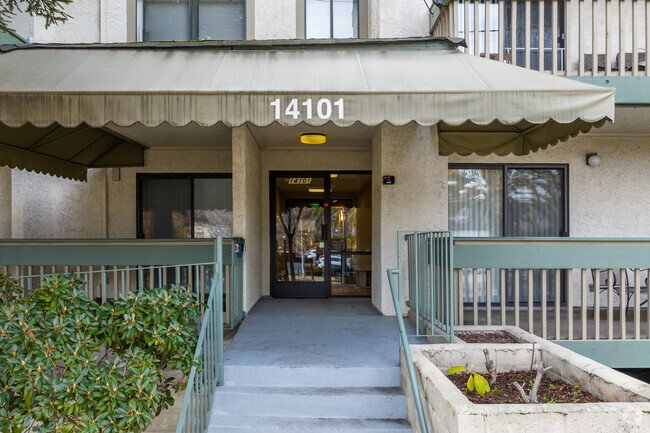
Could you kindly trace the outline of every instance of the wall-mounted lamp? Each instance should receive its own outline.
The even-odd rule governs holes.
[[[300,139],[301,143],[306,144],[324,144],[326,141],[326,137],[324,134],[314,133],[305,133],[300,136]]]
[[[590,153],[586,155],[586,163],[588,166],[595,167],[599,166],[601,162],[601,160],[597,153]]]

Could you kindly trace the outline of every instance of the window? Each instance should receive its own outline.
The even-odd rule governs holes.
[[[449,165],[448,180],[449,228],[455,236],[466,237],[559,237],[568,235],[568,221],[567,166],[535,165]],[[492,271],[492,301],[500,302],[499,284],[500,272]],[[473,294],[471,277],[465,274],[464,302],[471,302]],[[508,301],[513,301],[514,272],[508,271],[506,284]],[[485,302],[485,275],[480,278],[481,302]],[[536,270],[534,274],[534,288],[540,288],[541,272]],[[528,283],[526,272],[520,274],[520,287],[526,287]],[[555,274],[550,272],[547,276],[549,284],[554,284]],[[520,291],[520,301],[527,301],[527,291]],[[549,291],[547,301],[554,302],[554,294]],[[539,301],[541,290],[535,290],[535,301]]]
[[[213,238],[218,236],[232,237],[233,202],[232,191],[232,180],[230,175],[151,175],[139,174],[138,179],[138,238]]]
[[[498,166],[492,165],[472,166],[450,165],[448,180],[449,210],[449,228],[455,236],[472,237],[553,237],[566,236],[568,229],[566,182],[566,166],[530,166],[512,165]]]
[[[246,19],[245,0],[137,0],[138,34],[138,41],[196,40],[212,39],[217,40],[241,40],[246,38]]]
[[[305,34],[306,38],[355,38],[359,37],[359,0],[305,0]]]

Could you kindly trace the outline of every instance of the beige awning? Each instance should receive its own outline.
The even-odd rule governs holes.
[[[41,128],[28,124],[17,128],[13,128],[0,124],[0,164],[15,168],[50,174],[76,180],[86,180],[87,168],[138,166],[143,166],[143,146],[118,136],[113,132],[98,128],[91,128],[84,124],[68,128],[55,124]]]
[[[166,122],[177,127],[193,122],[204,127],[221,122],[231,127],[248,123],[264,127],[274,122],[287,126],[303,123],[317,127],[330,122],[342,126],[354,124],[376,125],[385,122],[400,126],[414,122],[424,125],[441,124],[441,153],[528,153],[614,119],[614,90],[595,86],[461,53],[457,48],[460,41],[430,37],[406,40],[354,42],[275,42],[133,44],[55,47],[51,46],[5,47],[0,58],[0,121],[14,128],[29,123],[39,126],[48,126],[55,122],[69,128],[84,123],[92,127],[102,127],[110,122],[119,126],[128,126],[138,122],[149,127]]]

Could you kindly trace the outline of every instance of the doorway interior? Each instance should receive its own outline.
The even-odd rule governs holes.
[[[371,296],[372,195],[371,172],[314,172],[270,172],[271,284],[271,295],[275,297],[324,298],[332,296]]]

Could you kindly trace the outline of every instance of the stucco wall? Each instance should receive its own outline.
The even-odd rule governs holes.
[[[374,38],[395,38],[415,36],[427,36],[429,33],[429,12],[423,1],[419,0],[368,0],[369,14],[369,37]]]
[[[262,152],[262,244],[262,279],[263,295],[270,295],[270,236],[269,217],[270,213],[269,204],[269,172],[283,170],[322,170],[326,171],[345,170],[353,170],[368,171],[372,169],[370,151],[319,150],[296,150],[294,151],[266,151]]]
[[[5,167],[0,167],[0,239],[5,238],[11,238],[12,234],[12,169]]]
[[[500,157],[493,155],[482,157],[473,156],[461,157],[454,155],[449,157],[449,163],[554,163],[569,164],[569,229],[571,237],[650,237],[650,202],[645,199],[650,181],[650,172],[647,168],[647,162],[650,158],[650,137],[583,136],[530,155],[518,157],[512,156]],[[602,161],[600,167],[590,167],[586,165],[585,154],[597,152]]]
[[[87,182],[82,182],[58,178],[51,176],[14,169],[12,173],[12,238],[105,238],[105,199],[106,171],[102,169],[89,170]]]
[[[410,230],[438,229],[447,227],[447,158],[438,154],[437,128],[412,125],[398,128],[384,123],[377,130],[373,139],[372,169],[373,173],[373,277],[372,303],[385,314],[393,315],[394,311],[386,269],[397,267],[397,230]],[[383,175],[394,175],[396,180],[394,185],[383,185]]]
[[[136,23],[127,20],[128,0],[75,0],[64,9],[72,18],[63,23],[45,28],[43,19],[22,14],[14,19],[15,28],[24,38],[33,37],[35,42],[42,43],[126,42],[128,38],[128,27],[135,27]],[[360,20],[368,20],[368,37],[390,38],[428,35],[429,26],[428,11],[422,0],[368,0],[368,16],[361,16]],[[247,5],[248,20],[247,27],[247,39],[292,39],[298,36],[298,24],[302,24],[304,10],[298,7],[299,0],[248,0]]]
[[[256,141],[246,126],[233,129],[232,140],[233,194],[233,235],[245,238],[245,250],[243,266],[244,271],[243,280],[243,308],[246,313],[259,299],[262,295],[262,277],[259,266],[262,254],[262,201],[263,197],[261,187],[261,151]]]
[[[254,3],[254,35],[248,35],[248,39],[292,39],[297,37],[296,27],[297,22],[296,13],[296,0],[256,0]]]
[[[222,149],[190,149],[186,150],[172,149],[168,150],[162,149],[149,150],[145,151],[145,167],[126,168],[120,169],[120,181],[114,181],[111,177],[108,181],[108,238],[133,238],[137,237],[136,224],[136,197],[137,173],[232,173],[232,153],[230,147]]]

